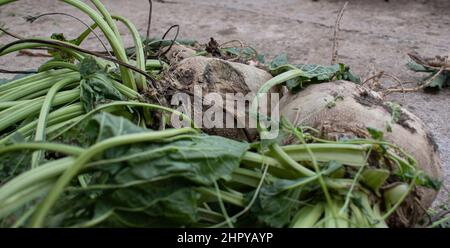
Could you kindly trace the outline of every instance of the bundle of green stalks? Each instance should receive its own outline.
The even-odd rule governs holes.
[[[318,129],[294,125],[283,119],[279,124],[282,133],[295,137],[297,144],[283,145],[277,140],[238,141],[202,133],[187,116],[170,108],[158,90],[162,72],[167,72],[168,64],[160,49],[175,42],[155,39],[143,42],[133,24],[123,17],[110,15],[99,0],[90,0],[96,10],[78,0],[63,0],[86,14],[95,22],[75,40],[48,38],[22,39],[0,47],[0,56],[26,49],[48,49],[55,58],[40,67],[37,73],[0,84],[0,226],[9,227],[355,227],[415,226],[421,218],[414,201],[416,186],[437,187],[435,182],[419,169],[416,160],[394,144],[384,141],[379,131],[370,129],[371,138],[331,141],[317,137]],[[79,46],[94,29],[100,29],[110,44],[114,57],[85,50]],[[297,70],[280,73],[262,86],[259,93],[267,92],[274,86],[299,76]],[[125,49],[115,21],[122,22],[131,32],[135,48]],[[173,113],[192,123],[191,127],[173,129],[166,120]],[[0,5],[14,1],[0,0]]]

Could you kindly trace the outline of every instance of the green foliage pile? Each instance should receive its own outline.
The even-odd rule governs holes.
[[[159,103],[156,84],[167,68],[165,59],[160,57],[160,49],[171,45],[173,41],[156,39],[142,40],[131,22],[120,16],[111,16],[99,0],[91,0],[96,10],[78,0],[63,0],[88,15],[95,23],[75,40],[69,42],[61,35],[16,41],[0,48],[0,56],[25,49],[41,48],[49,50],[54,59],[41,66],[36,74],[1,82],[0,88],[0,226],[12,227],[213,227],[387,227],[387,223],[418,185],[437,188],[438,184],[418,169],[415,160],[396,146],[383,141],[381,132],[371,129],[372,139],[330,141],[318,139],[314,130],[304,127],[294,127],[283,121],[279,125],[284,134],[297,136],[299,144],[284,146],[277,140],[248,143],[204,134],[195,127],[172,129],[164,121],[170,113],[189,118]],[[260,93],[267,92],[273,85],[286,84],[291,91],[297,91],[309,84],[341,79],[358,81],[346,65],[340,64],[330,66],[310,65],[289,65],[284,55],[269,63],[268,69],[275,77],[261,88]],[[109,41],[115,57],[95,56],[79,47],[93,29],[100,29]],[[114,20],[123,22],[133,35],[136,47],[128,49],[124,47]],[[264,62],[264,58],[252,49],[224,48],[223,53]],[[0,6],[11,1],[0,1]],[[199,51],[198,57],[206,52]]]

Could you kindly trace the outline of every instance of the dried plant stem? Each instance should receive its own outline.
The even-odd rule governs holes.
[[[331,64],[335,64],[338,63],[338,45],[339,47],[338,40],[338,36],[340,28],[340,24],[344,14],[346,8],[348,4],[348,0],[347,2],[345,2],[338,15],[336,19],[336,22],[334,28],[333,40],[332,55]]]
[[[395,92],[404,92],[402,93],[409,92],[415,92],[420,90],[428,86],[444,71],[445,67],[441,67],[439,71],[432,76],[434,77],[429,78],[425,83],[416,87],[410,88],[402,88],[404,87],[398,88],[390,88],[388,89],[383,92],[383,95],[386,95]],[[400,83],[401,86],[401,81],[400,81],[397,79]]]

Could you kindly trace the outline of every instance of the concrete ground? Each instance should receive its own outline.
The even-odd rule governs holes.
[[[177,24],[181,26],[180,37],[185,38],[195,38],[201,42],[207,42],[210,36],[222,42],[238,39],[250,44],[262,53],[272,56],[282,53],[287,53],[292,63],[313,63],[330,64],[333,30],[336,17],[345,0],[285,0],[281,1],[259,0],[175,0],[155,1],[151,32],[151,36],[161,36],[170,25]],[[418,82],[422,75],[408,71],[404,66],[408,60],[407,53],[414,50],[426,56],[447,55],[450,51],[450,0],[392,0],[388,2],[381,0],[354,0],[349,3],[342,21],[339,44],[340,61],[349,65],[356,73],[365,78],[378,71],[384,71],[406,81]],[[4,24],[11,31],[26,37],[37,36],[48,36],[55,32],[62,32],[69,37],[74,37],[84,29],[82,25],[71,19],[61,16],[44,17],[32,24],[26,23],[22,17],[50,12],[61,12],[70,13],[89,21],[82,13],[65,4],[55,0],[23,0],[0,8],[0,25]],[[387,100],[396,101],[424,120],[432,130],[440,149],[445,175],[445,185],[450,188],[450,89],[445,89],[436,94],[429,94],[421,92],[389,95]],[[148,1],[143,1],[102,0],[113,13],[125,16],[135,23],[143,35],[147,21]],[[35,68],[42,62],[42,58],[32,58],[25,56],[10,55],[0,59],[0,68],[19,69]],[[439,197],[439,203],[448,202],[448,193],[443,189]],[[91,37],[87,48],[100,48],[97,41]],[[131,40],[125,29],[122,29],[127,44],[132,45]],[[1,45],[11,40],[4,35],[0,39]],[[387,86],[393,83],[383,78],[382,83]]]

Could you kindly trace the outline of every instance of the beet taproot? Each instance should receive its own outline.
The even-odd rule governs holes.
[[[346,81],[335,81],[333,82],[310,85],[300,92],[296,94],[289,93],[283,96],[280,102],[280,113],[296,126],[309,126],[318,130],[322,138],[333,140],[339,140],[347,138],[371,138],[367,128],[372,128],[384,132],[384,140],[395,144],[416,159],[419,168],[433,178],[442,179],[441,163],[437,146],[429,130],[421,120],[409,111],[399,106],[395,110],[375,92],[365,87]],[[429,188],[419,187],[416,192],[422,206],[426,209],[431,206],[438,192]],[[288,137],[283,142],[287,144],[294,142],[295,137]]]
[[[179,46],[170,50],[169,55],[171,67],[164,77],[164,85],[169,88],[167,96],[171,102],[172,96],[180,92],[189,94],[193,99],[195,95],[195,86],[201,89],[201,97],[205,97],[208,93],[215,93],[223,100],[222,104],[213,103],[203,101],[203,109],[198,114],[202,114],[208,109],[222,110],[223,114],[222,119],[223,127],[212,126],[213,124],[203,118],[201,125],[206,133],[214,135],[218,135],[238,140],[255,140],[257,136],[257,131],[254,127],[250,126],[248,110],[249,106],[260,86],[273,77],[268,72],[251,65],[227,61],[219,58],[200,56],[191,56],[192,52],[185,48]],[[238,111],[238,103],[245,103],[244,111]],[[233,126],[226,126],[225,120],[233,119]],[[277,93],[277,89],[273,89],[270,93]],[[266,109],[270,111],[270,105]],[[235,103],[229,105],[228,102]],[[184,59],[179,60],[182,56]],[[194,115],[192,119],[196,119]]]

